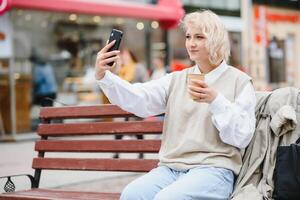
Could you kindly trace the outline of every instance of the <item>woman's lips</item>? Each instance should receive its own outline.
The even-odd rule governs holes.
[[[190,53],[197,53],[199,51],[197,50],[190,50]]]

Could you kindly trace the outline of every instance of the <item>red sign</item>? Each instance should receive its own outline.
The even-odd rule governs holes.
[[[294,14],[282,14],[272,13],[268,13],[267,16],[268,21],[275,22],[283,22],[298,23],[300,20],[300,15]]]
[[[175,27],[180,20],[184,14],[184,10],[182,6],[181,0],[159,0],[156,5],[151,4],[139,3],[120,1],[113,1],[77,0],[12,0],[0,0],[6,4],[7,1],[11,1],[11,7],[25,9],[45,10],[57,12],[78,13],[94,15],[116,16],[142,19],[155,20],[159,21],[161,26],[166,29],[170,28]]]

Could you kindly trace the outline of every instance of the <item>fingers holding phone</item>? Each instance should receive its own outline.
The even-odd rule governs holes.
[[[97,55],[97,60],[95,61],[99,63],[99,65],[106,65],[104,66],[109,67],[113,65],[112,62],[113,62],[120,58],[119,57],[120,51],[118,50],[109,51],[109,50],[115,43],[115,41],[111,41],[113,42],[108,43],[103,49],[99,51]]]
[[[98,80],[102,79],[104,77],[106,69],[107,70],[111,70],[114,66],[115,64],[111,66],[110,67],[109,63],[116,63],[119,58],[120,60],[120,51],[118,50],[108,52],[108,49],[114,45],[112,44],[116,43],[114,41],[108,44],[97,53],[96,61],[95,66],[95,78]]]
[[[119,54],[120,54],[119,48],[121,40],[123,34],[120,30],[113,29],[110,35],[108,44],[106,45],[98,52],[95,65],[95,77],[98,81],[104,77],[105,73],[106,70],[110,70],[115,66],[117,62],[120,58]]]

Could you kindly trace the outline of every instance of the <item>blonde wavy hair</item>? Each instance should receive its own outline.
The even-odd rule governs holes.
[[[186,33],[188,26],[194,26],[200,30],[204,35],[207,39],[206,48],[209,53],[209,60],[212,64],[216,65],[220,64],[223,60],[227,61],[230,55],[230,43],[228,35],[228,32],[218,16],[210,10],[200,10],[202,11],[193,12],[185,15],[180,24]]]

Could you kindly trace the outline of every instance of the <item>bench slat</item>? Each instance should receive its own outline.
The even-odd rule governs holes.
[[[104,105],[92,106],[76,106],[54,107],[42,107],[40,113],[40,118],[45,119],[62,119],[66,118],[70,119],[83,118],[89,118],[110,117],[127,117],[134,116],[134,115],[130,113],[123,110],[117,106],[108,104],[102,104]]]
[[[40,124],[38,128],[38,134],[41,136],[55,136],[60,137],[58,136],[79,135],[87,135],[110,134],[137,134],[135,133],[144,134],[160,134],[162,131],[163,124],[161,121],[157,122],[149,121],[130,121],[128,122],[95,122],[91,123],[57,124]]]
[[[161,144],[160,140],[97,140],[78,140],[80,141],[74,140],[54,140],[56,141],[48,140],[41,140],[36,142],[35,147],[35,151],[50,152],[138,152],[157,153],[159,150]]]
[[[84,192],[70,191],[55,189],[56,190],[50,189],[32,189],[32,190],[13,192],[15,193],[8,193],[2,194],[0,195],[0,199],[18,200],[25,199],[29,199],[33,200],[38,199],[53,199],[68,200],[73,199],[78,200],[76,199],[93,200],[117,200],[121,197],[119,193],[106,193],[88,192]]]
[[[112,171],[135,172],[147,172],[156,167],[159,160],[149,159],[98,159],[86,158],[88,159],[82,158],[34,158],[33,160],[32,167],[36,169],[64,170],[76,170],[99,171]]]

